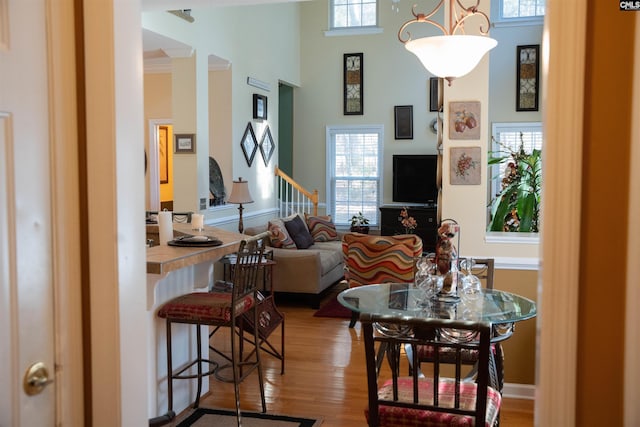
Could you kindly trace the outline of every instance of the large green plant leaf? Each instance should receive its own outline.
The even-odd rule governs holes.
[[[489,226],[489,231],[503,231],[504,227],[505,219],[507,215],[511,210],[509,198],[504,192],[496,198],[492,206],[492,215],[491,220]]]
[[[520,219],[520,224],[519,231],[524,232],[531,232],[534,221],[535,213],[535,194],[531,193],[521,195],[518,199],[517,208],[518,215]]]
[[[512,160],[517,166],[517,170],[510,183],[501,190],[499,195],[491,202],[491,219],[488,227],[490,231],[505,231],[505,221],[511,217],[511,212],[515,210],[519,219],[519,225],[516,231],[527,232],[538,232],[541,184],[542,180],[542,155],[541,150],[535,149],[529,155],[521,149],[517,151],[510,151],[506,156],[504,151],[493,152],[501,155],[493,154],[488,160],[489,165],[498,164]]]

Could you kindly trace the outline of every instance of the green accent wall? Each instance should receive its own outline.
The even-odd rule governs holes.
[[[278,167],[289,176],[293,176],[293,87],[287,85],[283,83],[279,83],[279,102],[278,135],[277,139],[278,143]]]

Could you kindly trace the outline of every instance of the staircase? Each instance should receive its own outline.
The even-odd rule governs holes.
[[[305,189],[285,173],[276,166],[275,169],[276,183],[276,187],[278,194],[277,200],[280,219],[296,213],[303,217],[305,213],[309,215],[317,216],[318,212],[318,190],[311,192]]]

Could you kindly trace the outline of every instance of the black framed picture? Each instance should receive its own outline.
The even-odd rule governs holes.
[[[395,139],[413,139],[413,114],[412,112],[413,108],[410,104],[409,106],[394,106],[395,130]]]
[[[262,95],[257,94],[253,94],[253,119],[260,119],[267,120],[267,97]]]
[[[516,93],[516,111],[538,111],[539,99],[539,45],[523,45],[517,47],[517,52],[516,56],[517,62],[517,73],[516,80],[517,84]]]
[[[260,149],[261,153],[265,166],[268,166],[269,161],[273,153],[275,148],[275,144],[272,137],[269,126],[267,125],[263,133],[260,144]]]
[[[439,86],[439,80],[436,76],[429,79],[429,112],[439,112],[439,100],[438,96],[439,96],[438,90]]]
[[[363,115],[363,53],[352,53],[348,54],[344,54],[343,61],[344,97],[343,104],[344,115]]]
[[[257,150],[257,141],[250,121],[245,130],[241,143],[242,150],[249,167],[251,166]]]

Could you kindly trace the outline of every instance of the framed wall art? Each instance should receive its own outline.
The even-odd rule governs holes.
[[[481,151],[480,147],[452,147],[450,150],[450,185],[479,185],[481,182]]]
[[[453,140],[471,140],[480,138],[480,123],[481,105],[479,101],[455,101],[449,102],[449,138]]]
[[[180,154],[183,153],[195,153],[195,134],[175,134],[174,137],[175,144],[174,153]]]
[[[538,111],[539,105],[539,45],[523,45],[517,47],[517,75],[516,80],[517,84],[516,93],[516,111]]]
[[[160,184],[166,184],[169,182],[168,163],[169,150],[168,143],[169,145],[168,136],[169,134],[167,126],[159,126],[158,130],[158,134],[159,168],[159,174]],[[145,153],[145,166],[146,164],[146,151]]]
[[[429,79],[429,112],[439,112],[439,100],[438,96],[439,96],[438,90],[439,86],[439,80],[436,76]]]
[[[243,137],[241,141],[241,147],[246,160],[249,167],[251,166],[257,150],[257,141],[252,127],[249,121],[245,130]]]
[[[350,53],[344,55],[343,59],[344,87],[344,115],[363,115],[363,53]]]
[[[257,94],[253,94],[253,118],[258,119],[267,120],[267,97],[262,95]]]
[[[275,148],[275,144],[272,137],[269,126],[267,125],[263,133],[260,143],[260,149],[261,153],[265,166],[268,166],[269,161],[273,153]]]
[[[394,109],[395,138],[396,140],[401,139],[413,139],[413,106],[395,106]]]

